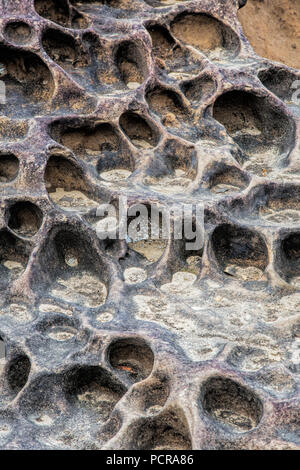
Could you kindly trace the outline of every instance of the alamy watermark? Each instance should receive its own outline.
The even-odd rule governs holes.
[[[5,364],[6,356],[6,349],[5,342],[0,337],[0,366],[3,366]]]
[[[2,105],[6,104],[6,86],[5,82],[0,80],[0,106],[2,103]]]
[[[186,250],[198,250],[202,249],[204,242],[204,207],[202,203],[194,204],[188,204],[167,206],[159,207],[155,204],[134,204],[128,207],[128,201],[126,196],[120,196],[118,202],[118,210],[114,204],[102,204],[97,208],[96,215],[100,219],[96,225],[96,232],[99,239],[103,240],[107,239],[114,240],[114,239],[125,240],[129,243],[145,240],[167,240],[171,238],[174,240],[184,240]]]

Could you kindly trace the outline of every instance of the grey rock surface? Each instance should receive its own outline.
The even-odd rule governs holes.
[[[6,86],[6,104],[0,104],[0,327],[2,357],[0,365],[0,449],[300,449],[299,373],[300,363],[300,108],[293,86],[300,78],[299,70],[257,55],[243,32],[238,15],[258,1],[216,0],[183,1],[169,0],[60,0],[1,0],[0,5],[0,78]],[[168,240],[100,240],[95,230],[101,220],[95,212],[99,204],[112,203],[118,212],[119,196],[126,196],[129,208],[141,203],[161,208],[175,204],[203,204],[205,217],[204,247],[190,252],[184,240],[176,240],[172,234]],[[284,8],[296,8],[300,4],[291,0],[282,2]],[[299,49],[299,35],[294,37]]]

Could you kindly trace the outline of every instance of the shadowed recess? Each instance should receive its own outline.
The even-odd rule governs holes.
[[[127,434],[129,442],[128,448],[135,450],[191,450],[192,446],[188,423],[184,414],[180,408],[175,407],[165,411],[158,416],[151,418],[140,420],[140,423],[134,427],[130,427]]]
[[[52,60],[53,60],[61,66],[67,69],[71,67],[86,65],[87,58],[84,60],[80,55],[80,50],[74,39],[71,35],[63,33],[56,29],[48,29],[43,33],[42,40],[42,44],[44,49]]]
[[[67,0],[35,0],[34,5],[36,12],[41,16],[48,20],[50,20],[63,26],[67,27],[69,26],[70,14],[69,8]]]
[[[216,194],[222,195],[242,191],[249,185],[250,179],[248,175],[236,167],[220,163],[220,164],[213,166],[206,170],[206,173],[204,177],[204,181],[208,183],[210,191]]]
[[[120,120],[120,125],[122,129],[135,146],[141,148],[145,148],[145,149],[154,147],[158,144],[159,137],[157,132],[150,124],[138,114],[133,112],[128,111],[121,115]]]
[[[8,116],[19,117],[36,114],[40,110],[41,104],[51,100],[54,93],[54,81],[51,73],[46,64],[36,55],[31,52],[0,46],[0,79],[5,82],[6,90],[6,105],[0,105],[0,111]],[[44,107],[43,112],[47,111],[47,107]]]
[[[52,155],[48,160],[45,172],[45,180],[46,188],[52,201],[64,210],[69,211],[73,210],[84,213],[98,206],[95,195],[92,195],[85,180],[84,173],[80,167],[68,159],[60,155]]]
[[[33,282],[41,289],[49,289],[51,295],[64,301],[70,303],[74,303],[92,308],[98,307],[105,302],[107,295],[107,287],[109,280],[107,272],[100,256],[97,250],[97,246],[93,244],[88,233],[80,231],[67,225],[54,228],[45,242],[39,254],[40,269],[34,271]]]
[[[42,212],[39,207],[32,203],[28,201],[22,201],[14,204],[9,210],[8,221],[8,227],[19,235],[26,237],[32,237],[37,233],[41,226],[43,220],[43,216]]]
[[[12,154],[0,154],[0,183],[6,183],[11,182],[18,176],[19,168],[19,161],[17,157]]]
[[[7,24],[5,28],[5,35],[9,41],[10,41],[17,44],[23,44],[28,42],[31,38],[32,34],[32,30],[30,26],[26,23],[21,21],[12,21]]]
[[[143,82],[147,75],[145,54],[143,50],[141,44],[138,45],[133,42],[129,41],[125,41],[119,45],[118,49],[116,53],[116,60],[120,75],[122,79],[128,88],[135,89]]]
[[[167,127],[176,127],[180,126],[180,121],[184,121],[188,118],[188,114],[183,104],[180,96],[174,91],[158,87],[148,92],[146,98],[148,103],[151,110],[160,116],[163,124]]]
[[[202,68],[202,63],[201,65],[202,58],[194,51],[192,51],[176,43],[169,31],[166,27],[158,24],[151,24],[146,27],[149,33],[152,41],[152,51],[156,61],[156,65],[162,70],[168,73],[170,77],[177,80],[186,79],[200,72]]]
[[[173,38],[169,32],[164,26],[158,25],[151,25],[147,28],[151,37],[154,56],[162,59],[166,59],[172,55],[175,46],[175,42]]]
[[[228,275],[240,278],[243,280],[257,280],[261,278],[268,263],[268,252],[266,244],[263,238],[256,231],[241,227],[224,224],[217,227],[214,231],[211,239],[213,251],[220,268]]]
[[[12,234],[7,232],[5,229],[0,232],[0,283],[2,288],[6,288],[9,283],[17,279],[22,274],[26,267],[29,257],[30,249],[26,242],[16,237]]]
[[[115,406],[126,392],[126,388],[115,378],[105,370],[98,366],[84,366],[77,367],[67,373],[65,383],[65,395],[70,404],[76,408],[79,408],[91,416],[97,415],[97,421],[101,423],[107,421]]]
[[[159,413],[167,402],[170,393],[170,389],[169,382],[167,377],[162,376],[160,377],[153,377],[148,380],[137,386],[132,391],[130,399],[134,407],[139,409],[148,415]]]
[[[143,380],[151,374],[154,363],[154,355],[151,349],[144,340],[137,338],[126,338],[114,341],[110,346],[107,353],[110,364],[115,369],[124,377],[133,382],[138,382]]]
[[[215,18],[205,14],[196,14],[184,13],[177,16],[171,24],[171,30],[175,37],[186,44],[194,47],[212,58],[216,59],[225,55],[230,57],[237,55],[240,47],[239,43],[239,39],[235,32],[231,28]]]
[[[205,382],[202,386],[201,393],[201,404],[204,410],[215,420],[219,423],[230,427],[233,431],[240,432],[246,432],[258,426],[263,414],[263,406],[260,400],[255,393],[245,387],[230,379],[221,377],[212,377]]]
[[[232,201],[230,208],[231,213],[236,217],[240,219],[241,217],[250,220],[258,219],[266,225],[276,225],[280,226],[283,224],[288,227],[299,225],[300,221],[300,188],[297,184],[281,183],[272,182],[267,184],[260,184],[254,187],[248,194],[241,204]]]
[[[300,233],[296,232],[286,236],[281,243],[280,257],[279,261],[280,269],[286,279],[297,287],[299,287],[300,283]]]
[[[215,92],[217,88],[217,85],[213,79],[208,75],[203,75],[200,77],[183,83],[182,88],[183,92],[188,99],[195,105],[199,105],[209,99]]]
[[[71,150],[76,154],[92,165],[96,168],[98,164],[99,158],[114,158],[120,147],[120,138],[116,130],[111,124],[107,123],[94,124],[93,122],[82,125],[74,126],[63,121],[58,121],[50,127],[50,133],[53,139]]]
[[[272,67],[266,70],[261,71],[258,75],[258,77],[264,86],[281,99],[288,102],[295,101],[298,97],[300,93],[296,91],[300,88],[299,84],[300,82],[300,75],[298,76],[283,68]],[[295,94],[295,100],[292,99]]]
[[[213,110],[213,117],[218,121],[226,128],[228,133],[246,154],[259,156],[267,166],[272,160],[287,151],[292,147],[294,138],[294,125],[291,120],[280,108],[275,105],[271,105],[265,97],[260,97],[252,93],[248,92],[234,90],[223,94],[216,100]]]
[[[30,359],[24,354],[20,354],[10,361],[7,371],[7,379],[9,387],[12,393],[16,395],[20,392],[27,382],[31,367]]]

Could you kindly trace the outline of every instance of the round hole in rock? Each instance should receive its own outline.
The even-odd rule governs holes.
[[[8,224],[9,228],[20,235],[26,237],[32,237],[37,233],[41,226],[43,220],[43,216],[42,212],[39,207],[32,203],[28,201],[22,201],[16,203],[9,209]]]
[[[23,44],[29,41],[31,37],[32,33],[31,27],[26,23],[22,21],[15,21],[7,24],[5,28],[5,35],[9,41],[10,41],[17,44]]]
[[[290,118],[283,113],[280,109],[270,105],[265,97],[259,97],[252,93],[238,90],[234,90],[221,95],[215,102],[213,110],[213,117],[224,126],[229,134],[235,141],[246,153],[256,155],[266,154],[266,160],[270,161],[273,158],[286,151],[291,147],[294,139],[294,127]]]
[[[161,69],[168,73],[170,78],[177,80],[187,79],[199,74],[203,67],[201,56],[196,52],[178,44],[174,39],[166,27],[156,24],[148,24],[147,28],[152,40],[152,52],[156,60],[156,65]]]
[[[75,153],[90,163],[97,165],[99,158],[102,154],[112,157],[114,153],[118,151],[120,146],[119,137],[114,127],[108,123],[101,123],[96,125],[92,122],[86,124],[80,127],[76,127],[71,124],[67,124],[63,119],[51,125],[50,133],[52,138],[64,146],[70,149]]]
[[[25,385],[26,385],[31,368],[31,364],[29,359],[25,354],[20,354],[11,360],[8,366],[7,373],[7,379],[9,387],[11,391],[16,396]]]
[[[152,350],[145,341],[139,338],[125,338],[116,340],[109,346],[107,354],[108,360],[112,367],[117,370],[126,378],[133,382],[138,382],[148,377],[152,371],[154,363],[154,355]]]
[[[74,369],[65,374],[65,395],[70,404],[88,414],[92,417],[96,414],[98,423],[103,423],[107,420],[118,402],[126,392],[126,388],[110,374],[99,366],[87,366]]]
[[[182,89],[186,97],[194,104],[200,104],[211,97],[215,93],[217,86],[214,80],[208,75],[203,75],[202,77],[184,82],[182,86]]]
[[[66,211],[76,211],[81,213],[85,213],[98,206],[98,202],[91,198],[91,191],[88,191],[83,172],[80,167],[78,167],[71,161],[60,155],[51,155],[48,161],[45,173],[45,180],[46,188],[52,201],[61,208]]]
[[[297,287],[300,287],[300,233],[292,233],[284,238],[281,243],[281,247],[280,268],[287,280]]]
[[[135,450],[192,450],[192,445],[188,422],[182,410],[178,406],[164,411],[158,416],[149,417],[145,420],[142,421],[137,425],[129,427],[127,435],[127,448]]]
[[[265,184],[256,186],[248,195],[244,207],[238,207],[236,204],[234,210],[236,215],[239,214],[239,218],[244,210],[251,211],[251,218],[263,219],[264,224],[272,225],[274,224],[279,226],[284,223],[287,226],[292,226],[300,224],[300,189],[298,185],[292,184],[275,184]],[[243,217],[246,217],[245,212]]]
[[[84,248],[87,244],[87,240],[75,231],[69,230],[67,227],[66,229],[62,229],[55,235],[54,240],[54,246],[57,260],[59,264],[59,271],[66,271],[64,270],[72,271],[80,269],[87,269],[92,266],[92,250],[85,250]]]
[[[179,142],[170,138],[167,142],[163,150],[158,148],[154,156],[153,163],[147,175],[143,180],[144,184],[150,186],[152,190],[157,191],[163,194],[180,194],[187,193],[189,186],[196,176],[198,164],[194,147],[178,143]],[[161,165],[157,165],[159,161]]]
[[[129,138],[136,147],[146,149],[151,148],[157,145],[159,139],[156,131],[149,125],[147,121],[138,114],[130,111],[128,111],[121,115],[120,120],[120,125],[124,132]]]
[[[146,62],[143,51],[141,50],[141,46],[139,46],[133,42],[129,41],[126,41],[120,44],[116,53],[116,61],[119,71],[121,77],[124,82],[128,88],[133,89],[137,88],[144,80],[146,67]]]
[[[223,377],[212,377],[205,382],[202,386],[201,395],[201,403],[202,407],[214,420],[231,428],[231,430],[238,432],[246,432],[258,426],[262,418],[263,412],[263,406],[261,400],[257,397],[255,393],[236,382],[230,379]]]
[[[268,263],[268,252],[266,244],[262,236],[256,232],[242,227],[226,224],[222,224],[215,229],[211,237],[212,248],[219,266],[225,274],[244,281],[253,281],[260,280]]]
[[[259,72],[258,77],[264,86],[281,99],[287,101],[291,101],[296,89],[293,85],[297,80],[300,80],[300,76],[298,76],[283,68],[272,67],[266,70]]]
[[[75,61],[78,56],[78,52],[76,44],[74,38],[70,35],[61,32],[56,29],[48,29],[43,33],[42,40],[42,44],[44,49],[51,59],[63,67],[68,65],[73,66]]]
[[[175,41],[174,40],[167,29],[160,25],[150,25],[147,29],[151,37],[152,41],[153,52],[156,58],[164,59],[171,58],[173,53],[173,49],[175,45]]]
[[[2,289],[6,287],[9,283],[17,279],[23,272],[26,267],[28,260],[29,256],[30,248],[24,241],[16,237],[12,234],[3,229],[0,234],[0,283]]]
[[[66,419],[68,411],[66,407],[67,403],[63,394],[63,390],[61,377],[57,374],[45,374],[39,374],[37,377],[32,379],[20,397],[20,405],[24,414],[29,420],[34,422],[37,426],[49,426],[53,424],[53,422],[63,414]]]
[[[72,13],[71,22],[72,28],[77,29],[84,29],[88,28],[89,24],[89,22],[87,18],[74,10]]]
[[[55,235],[51,235],[49,242],[44,245],[41,255],[40,262],[42,267],[46,266],[42,274],[39,272],[39,279],[42,279],[50,289],[51,295],[66,302],[92,308],[98,307],[105,302],[107,295],[107,275],[99,255],[88,236],[84,233],[76,231],[66,227],[59,230]]]
[[[161,117],[163,124],[167,127],[176,127],[180,126],[180,121],[188,119],[187,112],[184,107],[182,103],[181,97],[176,93],[174,91],[158,87],[148,92],[146,98],[148,102],[150,109]]]
[[[67,0],[35,0],[34,7],[37,13],[41,16],[45,18],[63,26],[69,26],[69,9]]]
[[[124,148],[120,148],[119,151],[110,151],[102,153],[98,160],[96,169],[101,179],[109,183],[109,184],[114,183],[121,184],[124,180],[124,182],[130,177],[133,172],[135,168],[135,163],[131,153]]]
[[[12,154],[0,154],[0,183],[5,183],[13,181],[17,176],[19,171],[19,161],[17,157]]]
[[[238,54],[240,46],[238,36],[231,28],[215,18],[209,15],[203,14],[198,14],[182,13],[175,18],[171,25],[171,30],[174,36],[184,43],[194,47],[207,54],[213,58],[217,58],[221,55],[225,53],[230,56]]]
[[[139,255],[137,259],[142,263],[153,263],[159,260],[163,255],[167,245],[168,232],[169,231],[167,214],[163,217],[163,211],[154,205],[150,206],[146,205],[133,204],[128,210],[127,228],[128,236],[128,247]]]
[[[53,77],[46,63],[37,55],[31,52],[11,47],[0,46],[0,79],[5,83],[6,91],[6,102],[5,106],[0,105],[3,113],[16,119],[25,116],[47,111],[48,109],[41,110],[41,104],[50,101],[54,93],[55,86]],[[24,134],[24,124],[21,128]],[[20,126],[20,120],[17,124]]]
[[[221,165],[217,168],[212,169],[213,174],[208,174],[207,176],[209,180],[209,187],[210,191],[214,193],[222,196],[224,194],[226,195],[235,192],[243,191],[249,184],[250,180],[249,176],[237,168],[232,166]]]

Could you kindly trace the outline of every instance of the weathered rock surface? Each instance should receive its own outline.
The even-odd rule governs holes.
[[[245,1],[229,0],[178,1],[174,0],[1,0],[0,5],[0,78],[6,84],[7,102],[0,105],[0,284],[0,335],[7,351],[1,362],[0,445],[2,449],[290,449],[300,448],[299,374],[300,365],[300,109],[293,85],[299,78],[299,1],[252,0],[238,12]],[[96,230],[98,203],[118,202],[118,195],[127,196],[129,207],[141,202],[158,206],[204,203],[205,211],[205,242],[202,250],[188,251],[183,240],[99,241]],[[272,33],[277,37],[272,51],[270,43]]]

